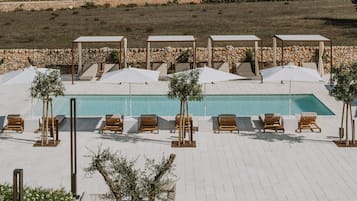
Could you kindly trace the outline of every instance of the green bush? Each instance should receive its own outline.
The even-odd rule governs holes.
[[[119,63],[120,59],[120,56],[118,51],[112,51],[109,56],[106,60],[107,62],[116,64]]]
[[[34,188],[26,187],[24,189],[24,201],[34,201],[32,200],[41,201],[47,201],[51,200],[56,201],[74,201],[74,200],[71,193],[66,193],[63,189],[57,190],[50,189],[46,189],[39,187]],[[0,200],[12,200],[12,186],[8,184],[0,184]]]

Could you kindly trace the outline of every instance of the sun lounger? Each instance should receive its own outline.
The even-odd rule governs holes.
[[[167,63],[151,63],[152,66],[151,67],[152,70],[158,71],[160,72],[159,77],[159,79],[165,79],[167,76],[168,67]]]
[[[218,117],[218,126],[217,130],[219,134],[220,131],[231,131],[229,132],[237,131],[239,134],[239,127],[237,125],[236,119],[236,115],[232,114],[220,114]]]
[[[296,132],[301,132],[303,128],[304,129],[309,129],[313,132],[315,128],[319,132],[321,132],[321,128],[317,125],[316,121],[317,117],[317,114],[314,112],[303,112],[302,111],[301,116],[298,122],[298,129],[297,127]]]
[[[187,132],[190,132],[191,126],[192,117],[189,113],[188,117],[188,119],[186,115],[184,115],[183,119],[184,117],[184,126]],[[180,114],[177,114],[175,118],[175,126],[174,131],[175,133],[178,128],[179,130],[180,122]]]
[[[224,72],[230,73],[230,68],[229,63],[225,62],[221,63],[214,63],[214,67],[216,70],[220,70]]]
[[[147,131],[151,131],[151,132],[155,131],[159,132],[158,122],[158,118],[156,114],[144,114],[140,116],[140,126],[139,130],[140,132]]]
[[[106,130],[113,131],[116,133],[118,132],[123,133],[123,119],[122,115],[118,115],[108,114],[105,117],[105,123],[104,127],[99,131],[102,133]]]
[[[236,63],[235,65],[235,69],[236,67],[235,72],[236,74],[241,75],[245,77],[254,77],[255,75],[252,70],[252,67],[250,63],[248,62],[243,62],[241,63]]]
[[[2,129],[2,133],[5,130],[10,130],[18,132],[23,133],[24,129],[24,121],[20,115],[18,114],[9,114],[7,117],[7,125]]]
[[[90,66],[79,76],[79,80],[84,80],[89,81],[93,80],[96,76],[98,72],[98,64],[94,64]]]
[[[275,113],[266,113],[268,114],[260,115],[259,117],[260,121],[263,123],[263,130],[265,133],[266,129],[272,130],[276,131],[274,132],[280,131],[284,132],[285,131],[282,119],[280,115],[281,114]]]

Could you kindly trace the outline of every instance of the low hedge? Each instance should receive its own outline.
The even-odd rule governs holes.
[[[51,189],[46,189],[39,187],[34,188],[28,187],[24,187],[24,201],[35,201],[33,200],[40,201],[74,201],[74,200],[71,193],[66,192],[62,189],[57,190]],[[12,200],[12,185],[6,184],[0,184],[0,201],[8,201]]]

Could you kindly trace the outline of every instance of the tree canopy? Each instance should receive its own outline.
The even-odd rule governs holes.
[[[338,68],[334,70],[332,78],[332,88],[330,91],[330,95],[334,96],[337,100],[346,102],[347,103],[351,103],[356,99],[357,95],[357,62],[350,65],[343,64]]]
[[[170,81],[169,86],[169,90],[168,97],[173,99],[178,97],[181,101],[185,102],[189,100],[191,101],[194,100],[202,100],[203,96],[202,95],[202,88],[200,84],[198,83],[199,77],[199,71],[197,70],[193,70],[188,73],[181,73],[174,75]]]
[[[31,97],[36,98],[42,99],[47,98],[50,96],[59,96],[64,95],[65,88],[60,78],[60,72],[56,70],[52,70],[47,73],[44,73],[38,72],[33,81],[30,89],[31,95]]]

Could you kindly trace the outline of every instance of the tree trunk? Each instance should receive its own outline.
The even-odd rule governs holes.
[[[178,146],[181,146],[182,133],[183,134],[181,129],[182,125],[182,114],[183,106],[183,102],[184,101],[180,100],[180,108],[179,123],[179,127],[178,142]]]
[[[184,124],[185,118],[184,120],[186,109],[186,99],[183,103],[183,109],[180,120],[180,129],[182,133],[182,143],[185,144],[185,136],[186,138],[185,131],[185,122]]]
[[[352,116],[352,105],[353,104],[349,103],[350,113],[351,124],[352,136],[352,144],[355,144],[355,126],[354,122],[355,123]]]
[[[44,135],[45,139],[45,143],[48,144],[48,117],[49,101],[47,97],[46,100],[46,110],[45,117],[46,121],[45,122],[45,137]]]
[[[170,156],[169,158],[166,162],[164,166],[161,170],[161,171],[156,174],[154,178],[154,182],[152,183],[157,183],[164,175],[167,171],[171,168],[176,156],[175,154],[170,154]],[[151,191],[149,197],[149,201],[155,201],[155,196],[156,198],[155,191]],[[154,190],[153,188],[152,186],[152,190]]]
[[[344,135],[342,135],[344,131],[343,130],[343,125],[344,117],[345,107],[346,103],[344,101],[343,103],[343,107],[342,114],[341,118],[342,116],[341,120],[341,124],[340,128],[341,128],[339,135],[340,141],[341,144],[342,142],[342,136]]]
[[[105,169],[102,165],[102,164],[97,163],[96,166],[96,168],[98,171],[103,177],[106,183],[109,187],[110,190],[114,197],[115,197],[116,201],[122,201],[121,196],[119,192],[119,188],[117,192],[117,188],[116,186],[112,180],[107,173]]]
[[[55,144],[55,139],[57,139],[56,137],[56,133],[54,129],[55,121],[53,115],[53,109],[52,98],[49,99],[51,114],[51,122],[50,122],[52,126],[51,127],[53,135],[53,141]]]
[[[188,105],[188,101],[186,101],[186,116],[185,121],[186,119],[185,124],[186,126],[186,123],[189,119],[189,112]],[[192,144],[192,140],[190,139],[193,139],[191,135],[192,132],[187,133],[189,134],[189,140],[190,144]],[[191,131],[192,129],[188,123],[187,126],[187,127],[191,129],[186,129],[189,130]]]
[[[45,128],[45,107],[46,109],[45,104],[45,99],[42,100],[43,104],[42,117],[41,133],[41,145],[43,146],[44,142],[44,138],[45,132],[44,134]]]
[[[348,116],[349,106],[346,102],[346,130],[345,128],[346,132],[346,146],[349,146],[348,129]]]

